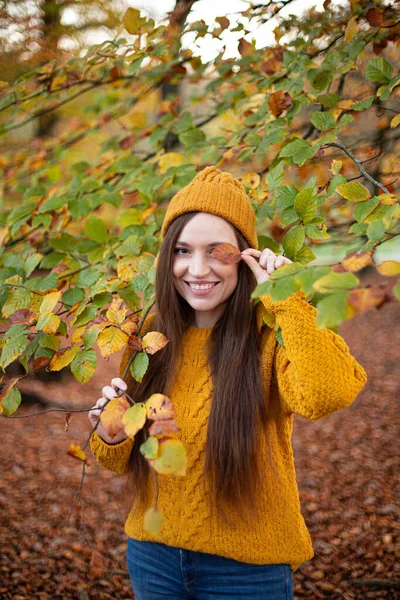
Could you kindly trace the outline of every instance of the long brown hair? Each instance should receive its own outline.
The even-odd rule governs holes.
[[[225,520],[224,506],[229,506],[240,512],[250,508],[254,518],[255,500],[259,493],[264,470],[259,460],[260,434],[266,434],[268,416],[261,376],[261,360],[260,337],[257,330],[256,311],[250,297],[256,283],[252,270],[241,260],[238,264],[238,283],[227,304],[225,311],[213,328],[207,344],[208,360],[213,383],[213,393],[207,433],[203,477],[210,477],[212,496],[209,500]],[[144,401],[154,393],[163,393],[167,395],[179,360],[182,336],[190,322],[193,310],[183,297],[175,289],[172,276],[175,246],[179,235],[185,226],[199,211],[192,211],[177,217],[170,225],[159,252],[155,288],[155,300],[156,315],[151,329],[163,333],[169,341],[165,347],[150,357],[149,367],[140,384],[130,378],[128,385],[129,394],[138,402]],[[129,463],[129,477],[128,488],[141,503],[148,502],[147,481],[150,471],[148,464],[140,452],[140,445],[146,440],[142,429],[136,436]],[[232,224],[240,251],[250,247],[246,239]]]

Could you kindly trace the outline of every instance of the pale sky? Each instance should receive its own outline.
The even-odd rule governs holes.
[[[187,21],[192,22],[202,19],[208,24],[215,22],[215,17],[228,16],[232,25],[235,23],[236,13],[244,10],[256,2],[250,2],[243,0],[198,0],[192,7]],[[193,45],[194,34],[187,34],[183,39],[184,46],[189,47],[197,54],[201,56],[205,62],[213,59],[218,53],[223,42],[226,46],[225,58],[238,57],[237,42],[243,35],[242,31],[236,32],[224,31],[221,36],[222,41],[210,37],[199,38]],[[176,0],[123,0],[123,5],[136,8],[157,22],[166,17],[167,13],[174,8]],[[245,37],[249,41],[254,38],[258,48],[276,42],[272,31],[278,24],[279,17],[272,19]],[[291,4],[283,9],[278,15],[296,14],[299,18],[305,9],[314,6],[319,10],[323,11],[323,0],[294,0]],[[88,44],[98,43],[108,38],[107,34],[98,31],[87,35]],[[334,0],[334,4],[340,4],[340,0]],[[255,24],[251,26],[255,29]]]

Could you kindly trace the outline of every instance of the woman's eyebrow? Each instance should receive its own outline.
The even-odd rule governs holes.
[[[187,243],[182,241],[178,241],[177,240],[176,245],[186,246],[184,247],[190,247],[190,244]],[[223,244],[225,242],[212,242],[207,245],[207,247],[215,246]]]

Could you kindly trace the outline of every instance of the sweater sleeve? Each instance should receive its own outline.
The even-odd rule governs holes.
[[[341,336],[326,328],[317,328],[316,321],[317,309],[306,301],[303,291],[299,290],[288,298],[277,302],[272,302],[268,293],[260,298],[265,308],[274,315],[281,329],[285,348],[278,344],[275,358],[274,367],[283,409],[289,413],[293,412],[310,420],[317,420],[350,405],[367,382],[367,376],[363,368],[350,353],[349,348]]]
[[[133,439],[127,438],[119,444],[107,444],[95,431],[90,438],[90,447],[93,454],[99,464],[107,469],[119,474],[123,474],[127,473],[129,460],[134,441]],[[126,366],[134,351],[132,347],[126,346],[119,367],[119,377],[122,377]],[[154,321],[155,313],[148,315],[143,325],[142,331],[142,335],[149,331]],[[130,372],[129,371],[124,381],[129,385]]]
[[[102,467],[119,474],[123,474],[127,473],[129,459],[134,442],[131,438],[127,438],[123,441],[121,443],[112,445],[108,444],[94,431],[90,439],[90,444],[91,450],[96,460]]]

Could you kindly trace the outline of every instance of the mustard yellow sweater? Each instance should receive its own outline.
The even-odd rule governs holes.
[[[340,336],[327,329],[317,329],[315,321],[316,309],[306,301],[302,291],[298,291],[287,299],[273,303],[268,295],[263,296],[257,307],[258,313],[259,333],[262,337],[262,371],[265,394],[271,416],[267,434],[270,440],[273,457],[278,469],[267,473],[263,480],[263,495],[258,500],[261,504],[261,518],[244,523],[237,518],[231,526],[224,525],[213,511],[208,508],[202,475],[207,425],[212,389],[212,381],[206,359],[204,344],[213,329],[189,327],[184,334],[183,361],[169,395],[177,412],[177,422],[181,432],[173,435],[181,440],[188,452],[188,472],[184,478],[158,474],[159,490],[158,507],[165,519],[158,536],[152,536],[143,529],[143,512],[133,506],[125,525],[125,534],[137,540],[154,541],[189,550],[211,553],[253,564],[289,563],[293,570],[314,556],[311,539],[301,512],[291,441],[294,413],[311,420],[317,420],[350,405],[366,383],[366,373],[349,352],[348,346]],[[134,440],[128,439],[117,445],[107,445],[95,432],[91,439],[91,449],[99,464],[119,474],[124,474]],[[263,323],[262,310],[274,314],[281,328],[285,347],[278,344],[273,330]],[[144,324],[144,331],[150,331],[154,315],[148,316]],[[149,497],[153,499],[153,481],[150,476],[149,483],[151,493]],[[267,457],[266,442],[259,450]]]

